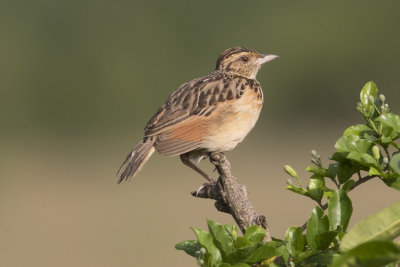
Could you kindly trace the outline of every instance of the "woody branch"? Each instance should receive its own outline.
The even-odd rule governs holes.
[[[265,229],[267,233],[266,240],[264,241],[270,241],[271,237],[265,216],[258,214],[250,202],[247,193],[246,186],[239,183],[239,182],[231,173],[231,166],[225,155],[222,153],[214,153],[216,152],[210,154],[210,161],[216,168],[219,174],[219,178],[215,184],[211,183],[206,183],[197,191],[192,192],[191,194],[196,197],[205,198],[216,200],[215,206],[219,211],[231,214],[244,235],[246,228],[252,225],[258,225]]]

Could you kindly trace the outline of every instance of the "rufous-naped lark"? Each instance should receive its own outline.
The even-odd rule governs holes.
[[[144,137],[126,158],[119,171],[119,182],[127,179],[136,175],[150,157],[155,150],[163,155],[170,156],[179,155],[183,163],[196,171],[208,180],[213,180],[195,164],[211,152],[223,152],[232,150],[242,141],[254,126],[259,116],[263,103],[263,93],[260,85],[256,78],[257,72],[263,64],[278,57],[274,55],[265,55],[245,47],[235,47],[226,50],[220,55],[217,61],[215,71],[206,76],[185,83],[172,93],[146,125]]]

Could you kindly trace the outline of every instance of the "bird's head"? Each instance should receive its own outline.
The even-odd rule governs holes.
[[[235,48],[230,48],[224,51],[219,57],[216,64],[216,70],[220,70],[237,75],[245,77],[251,79],[255,79],[258,71],[262,64],[272,60],[279,56],[273,55],[260,54],[256,51],[246,47],[233,47]]]

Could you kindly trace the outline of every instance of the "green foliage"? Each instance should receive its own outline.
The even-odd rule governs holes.
[[[400,235],[400,201],[399,201],[376,214],[374,214],[362,220],[353,227],[344,237],[340,245],[340,249],[343,251],[347,251],[353,248],[358,245],[371,240],[391,240],[395,238]]]
[[[284,166],[285,172],[297,180],[298,186],[289,178],[286,188],[295,193],[309,198],[317,203],[304,227],[293,226],[287,229],[284,239],[264,242],[265,230],[258,226],[250,226],[242,237],[237,236],[236,226],[221,225],[211,220],[207,221],[209,232],[194,228],[198,241],[185,241],[178,244],[176,248],[184,251],[197,259],[198,265],[203,266],[338,266],[393,266],[400,263],[400,247],[392,241],[400,235],[400,201],[380,212],[362,220],[346,233],[353,210],[352,202],[348,193],[359,185],[372,179],[379,179],[392,189],[400,190],[400,146],[395,142],[400,136],[400,116],[389,112],[389,108],[383,95],[378,95],[378,90],[374,82],[368,82],[361,91],[358,108],[366,123],[349,126],[335,144],[336,152],[329,158],[333,161],[325,167],[316,151],[311,151],[313,165],[306,168],[311,174],[306,187],[302,185],[301,180],[296,171],[289,165]],[[326,181],[333,181],[335,188],[328,188]]]
[[[250,226],[242,237],[238,237],[236,225],[222,225],[211,220],[207,220],[209,232],[204,231],[200,229],[192,228],[198,240],[199,241],[184,241],[177,244],[175,248],[179,250],[183,250],[188,254],[196,258],[199,265],[204,266],[217,266],[221,267],[240,266],[250,266],[255,263],[264,261],[272,258],[272,260],[277,256],[283,254],[278,250],[280,246],[284,246],[283,242],[274,242],[263,243],[266,234],[265,230],[257,225]],[[204,252],[201,251],[201,248],[205,248]]]

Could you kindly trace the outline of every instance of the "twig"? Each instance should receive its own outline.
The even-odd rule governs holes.
[[[371,176],[367,175],[369,176],[362,177],[364,178],[359,178],[353,185],[349,190],[350,191],[352,190],[363,183],[364,183],[369,180],[374,178],[379,177],[375,175]]]
[[[231,214],[244,235],[246,228],[252,225],[258,225],[265,229],[267,234],[265,241],[269,241],[272,240],[265,216],[258,214],[248,199],[246,187],[238,182],[238,181],[231,173],[231,168],[230,163],[223,153],[214,153],[216,152],[210,154],[210,162],[214,164],[219,174],[218,180],[215,184],[211,183],[206,183],[198,190],[191,193],[194,197],[207,198],[216,200],[215,206],[219,211]]]

